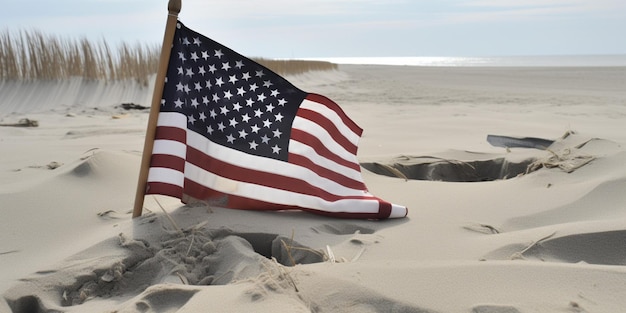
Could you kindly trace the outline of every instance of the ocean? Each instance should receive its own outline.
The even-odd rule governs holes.
[[[326,61],[338,64],[360,64],[383,65],[427,66],[448,67],[622,67],[626,67],[626,54],[624,55],[565,55],[535,56],[506,56],[484,57],[353,57],[305,58],[308,60],[317,60]]]

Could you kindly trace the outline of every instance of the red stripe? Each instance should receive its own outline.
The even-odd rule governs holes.
[[[147,185],[145,194],[159,194],[174,197],[182,200],[183,192],[183,188],[179,186],[161,182],[148,182]]]
[[[349,152],[356,155],[358,147],[345,137],[341,133],[335,124],[321,114],[317,112],[308,109],[300,108],[297,113],[297,117],[298,116],[311,121],[317,124],[326,129],[333,139],[336,142]]]
[[[300,194],[314,196],[327,201],[336,201],[344,199],[371,199],[374,197],[368,196],[340,196],[330,193],[323,189],[312,185],[305,181],[300,179],[240,167],[213,158],[189,146],[187,153],[187,161],[209,172],[213,173],[222,177],[237,181],[259,185],[292,192]]]
[[[317,94],[313,94],[311,93],[306,96],[306,99],[323,105],[336,112],[342,120],[343,123],[348,127],[355,133],[360,136],[361,136],[363,130],[353,121],[347,116],[340,106],[330,99],[324,96]]]
[[[338,218],[373,219],[384,219],[388,218],[391,212],[391,204],[387,202],[379,200],[379,209],[377,213],[339,212],[332,212],[316,209],[272,203],[234,195],[226,194],[201,185],[193,181],[185,179],[185,194],[193,198],[203,200],[209,200],[214,199],[219,203],[225,196],[226,200],[225,207],[233,209],[252,210],[300,210],[321,215]],[[222,206],[221,203],[217,206]]]
[[[310,134],[305,132],[298,129],[292,129],[291,134],[291,139],[302,143],[314,149],[317,154],[333,161],[336,163],[355,170],[360,172],[360,165],[354,162],[349,161],[342,158],[335,154],[331,151],[316,137]]]
[[[311,170],[320,176],[331,180],[348,188],[356,189],[361,190],[366,190],[366,187],[364,183],[353,179],[336,172],[323,167],[316,164],[309,159],[303,156],[296,154],[290,153],[288,159],[289,163],[301,166],[307,168]]]
[[[150,167],[155,168],[153,167],[167,168],[179,171],[184,173],[185,164],[185,160],[179,157],[171,155],[157,154],[152,154],[151,160]]]
[[[171,140],[180,142],[184,144],[186,143],[186,130],[177,127],[163,126],[158,126],[156,130],[155,136],[155,140]]]

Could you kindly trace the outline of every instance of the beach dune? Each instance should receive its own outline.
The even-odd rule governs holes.
[[[297,211],[263,212],[224,209],[214,204],[182,205],[178,200],[162,196],[146,197],[143,217],[130,219],[147,119],[146,110],[124,110],[121,103],[149,104],[151,87],[79,82],[0,84],[0,123],[12,123],[24,118],[38,121],[39,127],[0,127],[0,312],[463,312],[486,313],[567,312],[621,312],[626,305],[626,194],[626,69],[618,67],[432,67],[367,65],[341,65],[337,71],[316,72],[288,77],[297,87],[333,98],[364,131],[358,154],[365,182],[374,195],[409,208],[408,218],[382,221],[333,219]],[[487,142],[487,135],[542,138],[554,142],[543,148],[497,147]]]

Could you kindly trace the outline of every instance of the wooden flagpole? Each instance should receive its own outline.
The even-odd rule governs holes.
[[[165,79],[172,47],[177,22],[177,18],[182,6],[182,0],[169,0],[168,7],[168,15],[157,74],[155,82],[144,145],[141,166],[138,181],[132,218],[141,216],[142,212],[147,183],[149,169],[153,149],[158,117],[160,108]]]

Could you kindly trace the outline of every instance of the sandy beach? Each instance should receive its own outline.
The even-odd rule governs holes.
[[[0,124],[11,124],[25,118],[38,121],[39,127],[0,127],[0,312],[429,312],[519,313],[542,312],[622,312],[626,306],[626,117],[626,67],[431,67],[364,65],[341,65],[338,71],[309,73],[287,78],[302,90],[322,94],[336,101],[364,131],[357,153],[366,184],[372,194],[409,208],[408,217],[380,221],[333,219],[299,211],[279,212],[242,211],[204,205],[184,206],[176,198],[146,196],[144,216],[130,219],[148,116],[147,110],[124,110],[121,103],[150,104],[151,88],[131,83],[105,84],[81,81],[26,83],[0,82]],[[547,148],[496,147],[487,141],[487,135],[543,138],[554,142]]]

